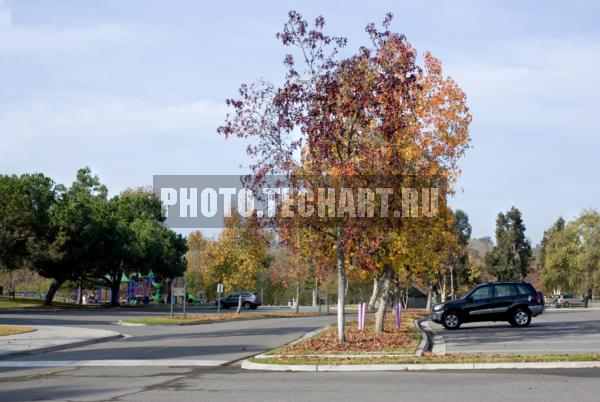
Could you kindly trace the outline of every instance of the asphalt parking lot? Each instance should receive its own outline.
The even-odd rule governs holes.
[[[497,354],[568,353],[600,352],[600,309],[585,310],[581,309],[565,310],[546,310],[542,315],[533,318],[530,326],[526,328],[514,328],[506,322],[494,322],[472,323],[463,324],[460,329],[451,331],[444,329],[440,324],[430,323],[432,330],[443,338],[446,353],[465,353],[474,354],[478,353]]]

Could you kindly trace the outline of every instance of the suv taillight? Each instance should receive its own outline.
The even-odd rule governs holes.
[[[539,304],[543,304],[543,299],[541,293],[542,292],[536,292],[535,297],[535,298],[538,303]]]

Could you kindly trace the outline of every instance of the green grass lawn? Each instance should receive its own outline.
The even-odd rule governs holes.
[[[472,363],[514,363],[545,362],[588,361],[600,361],[600,353],[581,353],[577,354],[553,354],[531,355],[469,355],[451,354],[442,356],[432,355],[426,355],[419,357],[380,357],[358,358],[322,358],[306,356],[257,358],[253,358],[250,360],[257,363],[274,364],[299,365],[345,365],[368,364],[427,364]]]
[[[14,335],[36,331],[36,329],[27,327],[17,326],[4,325],[0,325],[0,336]]]
[[[99,308],[99,305],[79,305],[72,303],[54,302],[52,306],[44,306],[43,303],[44,301],[40,299],[34,299],[17,297],[14,299],[11,297],[2,296],[0,299],[0,309],[38,309],[42,308],[47,309],[63,308],[67,309],[69,308],[73,309],[88,308]]]

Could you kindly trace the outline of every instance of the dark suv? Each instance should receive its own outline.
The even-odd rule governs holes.
[[[434,306],[432,314],[433,321],[440,323],[447,329],[458,329],[462,323],[482,321],[507,321],[515,327],[525,327],[529,325],[532,317],[542,314],[544,310],[544,298],[542,293],[537,291],[530,283],[519,281],[503,281],[479,285],[457,300],[450,301]]]
[[[262,304],[262,300],[258,294],[254,292],[242,292],[242,308],[246,310],[256,310]],[[231,307],[237,307],[239,300],[239,292],[235,292],[225,297],[222,297],[214,304],[218,307],[219,303],[221,308],[227,309]]]

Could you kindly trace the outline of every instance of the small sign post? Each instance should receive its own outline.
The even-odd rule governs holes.
[[[184,321],[186,318],[186,308],[187,298],[185,284],[184,282],[183,287],[183,313]]]
[[[217,311],[218,315],[220,313],[221,301],[221,294],[223,293],[223,289],[224,287],[222,283],[219,283],[217,286]]]
[[[173,313],[174,299],[174,294],[173,290],[174,290],[173,280],[171,280],[170,286],[171,284],[170,299],[170,314],[171,318],[173,318],[174,312]]]
[[[183,308],[184,320],[185,318],[186,313],[185,306],[186,301],[185,292],[185,287],[172,287],[172,300],[171,311],[173,311],[173,298],[175,297],[182,296],[183,298]]]

